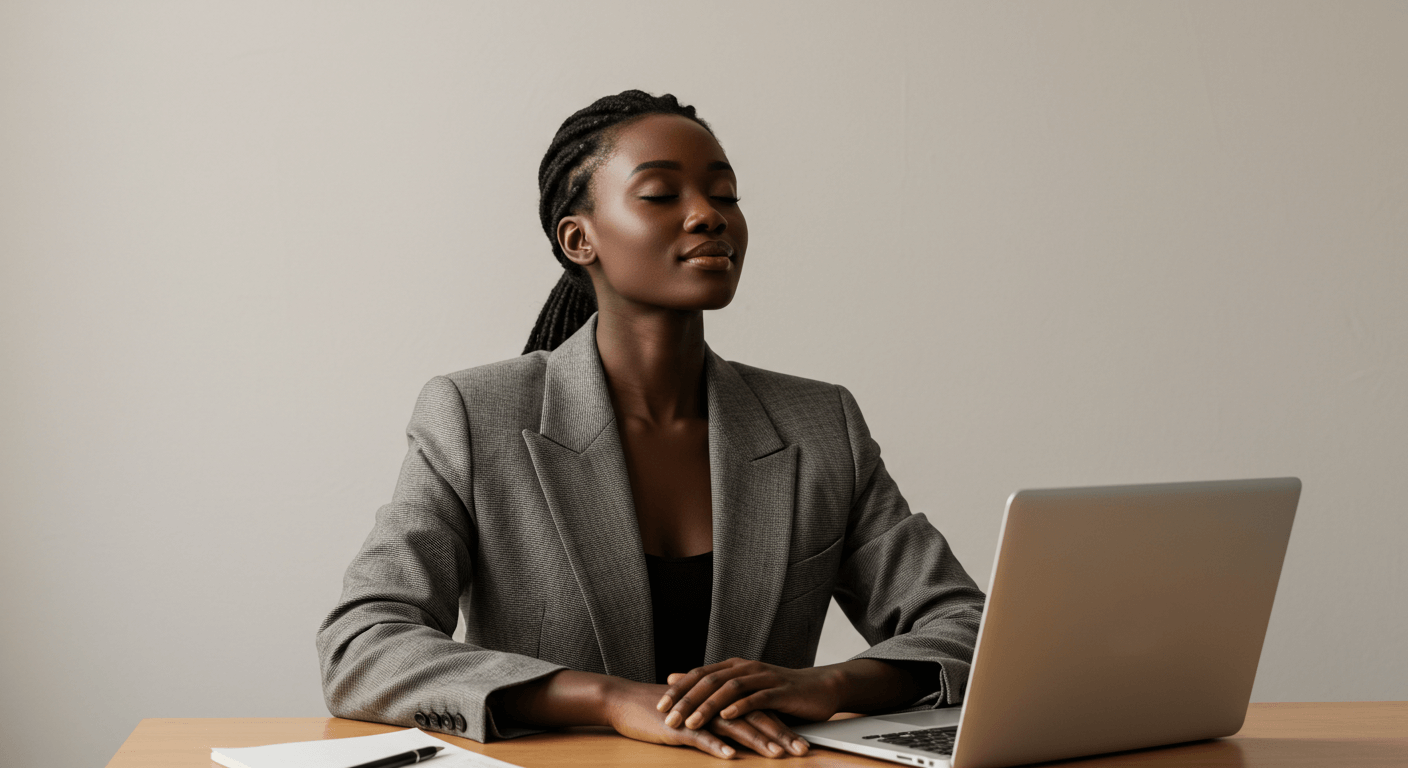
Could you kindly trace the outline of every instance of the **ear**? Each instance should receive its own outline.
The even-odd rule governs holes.
[[[597,255],[593,247],[589,221],[581,215],[571,215],[560,220],[557,227],[557,236],[558,242],[567,258],[574,263],[584,267],[597,261]]]

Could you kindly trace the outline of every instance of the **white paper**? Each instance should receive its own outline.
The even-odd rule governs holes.
[[[347,768],[427,746],[445,747],[436,757],[422,762],[427,768],[519,768],[512,764],[460,748],[418,729],[411,729],[369,736],[287,743],[256,747],[226,748],[212,748],[212,761],[229,768]]]

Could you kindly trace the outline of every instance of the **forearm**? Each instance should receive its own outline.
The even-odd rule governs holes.
[[[502,707],[501,711],[515,723],[527,727],[547,729],[583,725],[609,725],[609,699],[624,680],[606,675],[572,670],[561,670],[546,677],[499,691],[495,695]]]
[[[899,708],[910,704],[927,693],[913,674],[900,666],[873,659],[854,659],[849,661],[823,667],[836,691],[838,711],[866,714]]]

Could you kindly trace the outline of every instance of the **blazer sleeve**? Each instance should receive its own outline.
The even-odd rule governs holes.
[[[323,622],[316,637],[325,702],[334,716],[436,730],[481,741],[532,733],[493,716],[489,702],[494,691],[543,677],[564,667],[524,655],[488,650],[451,639],[457,623],[458,599],[471,580],[475,535],[468,417],[458,389],[448,378],[436,377],[423,388],[408,429],[408,449],[391,502],[378,510],[374,527],[346,572],[340,601]]]
[[[934,664],[937,674],[924,677],[939,680],[939,688],[913,703],[911,707],[939,707],[960,704],[966,686],[985,597],[951,551],[944,537],[923,514],[912,514],[880,457],[880,447],[871,437],[854,397],[843,386],[839,388],[856,476],[835,600],[871,648],[854,657],[897,662],[912,670]]]

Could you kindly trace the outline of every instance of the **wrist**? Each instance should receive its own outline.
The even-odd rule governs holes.
[[[833,707],[836,712],[851,712],[852,701],[851,690],[852,676],[848,673],[847,662],[843,662],[816,668],[821,675],[820,681],[823,689],[833,703]]]
[[[498,696],[509,718],[521,724],[533,727],[551,728],[582,725],[609,725],[608,688],[619,679],[600,674],[564,669],[538,680],[501,691]]]
[[[580,725],[604,726],[612,726],[617,703],[620,699],[622,687],[630,685],[630,681],[617,677],[596,673],[571,671],[567,673],[573,690],[572,698],[576,703],[576,709],[579,714],[576,719]]]
[[[904,706],[921,695],[913,678],[909,673],[890,663],[873,659],[851,659],[831,666],[838,711],[866,714]]]
[[[627,679],[611,676],[599,675],[594,692],[595,706],[595,725],[614,727],[619,710],[629,688],[633,683]]]

